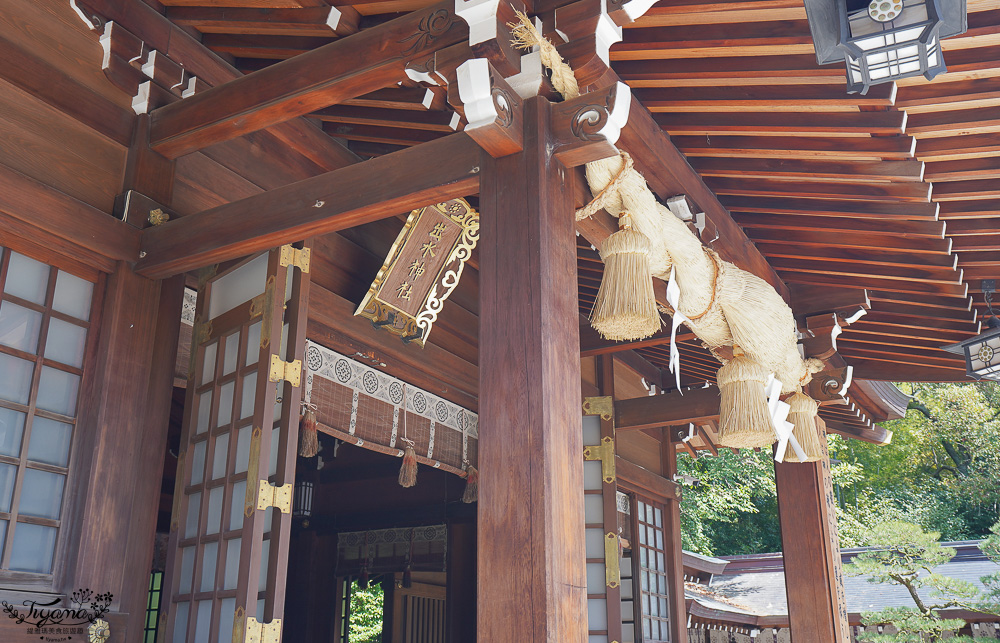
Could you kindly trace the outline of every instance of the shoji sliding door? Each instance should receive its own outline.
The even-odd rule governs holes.
[[[171,643],[279,641],[281,631],[296,451],[302,355],[307,311],[308,251],[285,246],[204,276],[199,291],[170,538],[164,640]]]

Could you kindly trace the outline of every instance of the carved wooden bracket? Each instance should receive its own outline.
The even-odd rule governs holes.
[[[511,34],[508,25],[517,22],[516,11],[526,11],[525,4],[520,0],[455,0],[455,14],[467,22],[469,26],[469,44],[474,55],[479,58],[486,58],[502,75],[507,76],[519,73],[521,52],[515,49],[511,41]]]
[[[623,83],[619,82],[610,86],[552,106],[553,131],[556,147],[554,154],[566,167],[573,167],[618,154],[616,144],[622,127],[627,123],[631,101],[630,88]]]
[[[807,332],[812,336],[804,338],[801,342],[805,356],[826,360],[833,356],[837,351],[836,337],[843,331],[836,313],[819,314],[806,318]]]
[[[832,404],[846,404],[847,401],[844,396],[849,388],[853,375],[853,367],[848,365],[840,366],[834,366],[828,363],[826,369],[813,375],[813,379],[805,386],[805,393],[815,400],[822,406]]]
[[[556,46],[559,52],[571,66],[581,87],[594,84],[602,84],[601,79],[608,74],[610,66],[609,57],[610,46],[622,40],[622,28],[608,15],[605,0],[578,0],[577,2],[555,9],[555,31],[566,43]]]
[[[523,150],[522,100],[505,80],[497,69],[484,57],[465,61],[457,70],[457,83],[449,86],[449,99],[457,92],[468,123],[465,130],[485,151],[496,159]]]

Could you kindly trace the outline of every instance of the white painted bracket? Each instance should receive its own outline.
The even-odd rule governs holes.
[[[483,58],[476,58],[465,61],[457,69],[457,79],[460,98],[464,106],[465,116],[468,123],[465,130],[471,130],[486,126],[494,123],[498,116],[490,85],[489,62]]]
[[[455,0],[455,14],[464,20],[469,26],[469,45],[475,45],[498,37],[496,16],[500,5],[500,0]]]
[[[132,100],[131,106],[134,112],[138,115],[149,113],[149,106],[152,81],[146,81],[139,85],[137,94]]]
[[[629,118],[631,103],[631,91],[629,86],[621,81],[616,83],[615,101],[609,112],[607,121],[605,126],[598,132],[605,137],[610,144],[615,145],[619,139],[621,131],[627,123]]]
[[[336,32],[343,14],[337,7],[331,6],[325,23],[332,31]]]
[[[659,1],[657,0],[631,0],[623,4],[623,9],[632,21],[634,21],[641,17],[654,5]]]
[[[541,52],[534,51],[521,56],[520,72],[505,79],[514,91],[523,99],[538,95],[541,89],[545,77],[541,60]]]
[[[595,32],[595,51],[601,59],[606,65],[610,66],[610,62],[609,51],[611,46],[616,43],[622,41],[623,37],[622,27],[616,24],[612,18],[608,15],[606,6],[605,4]]]

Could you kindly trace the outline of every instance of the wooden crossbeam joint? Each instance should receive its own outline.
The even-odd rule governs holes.
[[[296,387],[300,386],[301,378],[302,364],[301,360],[295,360],[288,362],[283,361],[278,355],[272,354],[270,359],[269,376],[269,381],[274,382],[287,381],[291,386]]]
[[[523,131],[522,100],[506,81],[498,70],[486,58],[476,58],[463,62],[456,71],[457,82],[449,85],[449,102],[455,105],[459,103],[468,123],[464,131],[495,159],[523,150]]]
[[[827,363],[827,368],[813,375],[813,379],[805,386],[805,393],[815,400],[822,406],[833,404],[847,404],[845,395],[853,377],[853,367],[848,365],[837,366]]]
[[[836,338],[842,331],[837,314],[833,313],[809,316],[806,321],[808,337],[804,338],[801,342],[806,357],[827,360],[837,352]]]
[[[631,92],[626,84],[618,82],[607,87],[552,106],[553,134],[556,146],[554,155],[568,168],[616,155],[618,151],[616,145],[622,128],[627,124],[631,105]]]
[[[271,507],[276,508],[283,513],[290,514],[291,510],[293,489],[293,484],[289,483],[282,485],[274,485],[265,479],[259,480],[256,509],[258,510],[265,510]]]
[[[280,266],[284,267],[293,266],[299,268],[302,273],[309,273],[310,267],[311,250],[308,248],[296,248],[289,244],[280,247],[279,260]]]
[[[525,4],[519,0],[455,0],[455,14],[469,24],[469,46],[476,57],[485,58],[503,75],[511,75],[520,72],[520,53],[513,47],[510,31],[508,25],[516,22],[516,11],[526,12]]]
[[[581,86],[605,83],[610,69],[609,50],[611,45],[622,40],[622,29],[608,14],[605,0],[579,0],[555,10],[555,33],[566,42],[556,46],[559,52],[571,66]]]

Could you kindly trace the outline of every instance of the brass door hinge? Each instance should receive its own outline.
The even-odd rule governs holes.
[[[269,381],[273,382],[288,381],[291,386],[296,387],[300,386],[302,365],[301,360],[294,360],[290,362],[285,362],[280,359],[278,355],[272,354],[270,360]]]
[[[609,421],[613,419],[614,409],[613,398],[610,396],[604,396],[600,397],[585,397],[583,403],[583,415],[600,415],[602,419]]]
[[[309,248],[297,249],[290,245],[285,245],[280,247],[279,263],[283,268],[291,265],[299,268],[302,273],[308,273],[310,268],[311,251]]]
[[[602,477],[605,483],[610,484],[614,482],[616,478],[615,463],[615,451],[614,440],[610,437],[603,437],[600,445],[585,447],[583,451],[584,459],[588,461],[593,461],[600,460],[602,464]]]
[[[617,534],[609,531],[605,536],[605,550],[606,584],[608,588],[617,588],[620,584],[620,557],[619,540]]]
[[[291,483],[279,486],[274,485],[265,480],[259,480],[259,483],[256,508],[259,510],[264,510],[270,507],[274,507],[287,514],[291,512],[293,489],[293,484]]]
[[[267,623],[259,623],[255,617],[246,617],[246,634],[244,639],[244,643],[279,643],[281,631],[281,619],[275,619]]]

